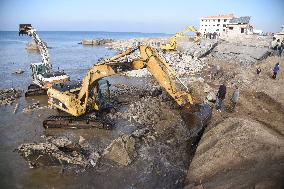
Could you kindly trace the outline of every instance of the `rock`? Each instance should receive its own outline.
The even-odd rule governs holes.
[[[112,142],[104,151],[102,155],[103,158],[113,161],[121,165],[126,166],[130,164],[133,160],[133,159],[136,155],[135,150],[135,140],[132,136],[126,135],[124,135],[120,137],[112,141]]]
[[[46,166],[63,166],[61,165],[68,166],[73,165],[83,167],[91,166],[95,166],[100,157],[100,155],[92,149],[90,147],[86,152],[86,149],[81,148],[79,144],[70,140],[69,138],[65,137],[48,137],[44,143],[28,143],[22,144],[15,150],[22,156],[27,160],[31,168],[35,167]]]
[[[14,72],[12,73],[17,74],[23,74],[24,72],[24,70],[20,69],[19,69]]]

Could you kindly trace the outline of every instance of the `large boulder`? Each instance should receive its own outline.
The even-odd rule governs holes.
[[[186,181],[186,188],[253,188],[257,186],[260,188],[268,183],[272,188],[281,188],[281,184],[283,184],[284,162],[284,139],[282,135],[267,127],[257,122],[252,121],[239,118],[228,118],[213,128],[209,129],[202,137],[198,146],[196,152],[189,169]]]
[[[119,164],[125,166],[129,165],[133,160],[133,159],[136,155],[135,150],[135,140],[132,136],[128,135],[122,135],[122,136],[112,141],[112,142],[104,151],[102,157],[106,159],[110,160]]]

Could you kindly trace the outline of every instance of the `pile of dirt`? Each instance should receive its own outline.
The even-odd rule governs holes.
[[[273,182],[273,186],[281,186],[283,179],[284,168],[283,164],[284,154],[284,142],[283,135],[280,135],[264,125],[254,121],[240,118],[228,118],[206,132],[204,134],[198,146],[194,157],[190,166],[187,178],[187,188],[198,188],[202,187],[207,188],[253,188],[259,185],[264,181]]]
[[[21,97],[22,91],[18,89],[10,88],[12,89],[0,89],[0,106],[3,105],[10,105],[17,99]]]

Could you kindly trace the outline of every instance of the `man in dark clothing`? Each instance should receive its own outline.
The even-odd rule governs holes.
[[[217,111],[220,112],[221,112],[222,106],[223,106],[223,102],[225,98],[226,94],[226,88],[225,84],[221,84],[223,85],[220,85],[217,95],[216,108]]]

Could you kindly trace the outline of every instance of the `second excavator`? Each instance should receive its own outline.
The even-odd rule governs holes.
[[[32,84],[28,86],[28,90],[25,92],[25,96],[45,95],[48,88],[57,83],[63,83],[69,81],[69,76],[63,71],[53,71],[52,69],[52,65],[50,59],[50,58],[46,44],[41,40],[36,31],[31,25],[32,24],[20,24],[19,27],[19,35],[27,35],[31,36],[35,43],[40,53],[42,60],[41,62],[35,63],[31,63],[30,67],[32,72],[32,74],[33,84]]]
[[[88,111],[95,111],[99,112],[107,107],[110,100],[110,96],[109,83],[103,78],[117,74],[121,74],[128,71],[146,68],[158,82],[177,103],[181,109],[181,114],[185,122],[196,131],[200,131],[211,118],[211,107],[207,104],[194,104],[192,97],[188,90],[187,86],[181,82],[176,73],[169,65],[164,58],[160,56],[157,50],[151,47],[142,45],[137,47],[131,48],[110,58],[98,63],[91,67],[81,82],[75,82],[75,85],[67,84],[69,85],[63,84],[55,85],[49,89],[47,93],[49,98],[48,102],[53,106],[71,115],[69,116],[53,116],[44,121],[44,128],[64,127],[67,128],[73,127],[80,128],[96,126],[99,116],[95,119],[85,116]],[[130,59],[125,57],[138,52],[139,54],[138,58]]]
[[[188,26],[188,27],[178,32],[173,36],[170,39],[170,43],[169,43],[165,45],[161,45],[160,48],[163,50],[176,50],[177,48],[177,39],[186,33],[192,31],[190,32],[194,32],[196,35],[194,39],[194,41],[199,41],[201,38],[201,33],[200,33],[195,29],[196,28],[192,26]]]

